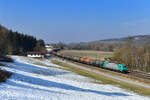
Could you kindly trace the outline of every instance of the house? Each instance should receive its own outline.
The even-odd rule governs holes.
[[[45,56],[45,54],[41,52],[28,52],[27,55],[27,57],[38,58],[44,58]]]
[[[51,53],[50,52],[54,50],[52,49],[54,49],[52,45],[48,44],[45,45],[45,46],[47,53]]]

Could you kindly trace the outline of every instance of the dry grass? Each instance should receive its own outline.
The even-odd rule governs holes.
[[[60,52],[62,54],[74,56],[87,57],[88,58],[97,59],[104,60],[104,58],[112,57],[113,56],[113,52],[110,52],[98,51],[84,50],[64,50]]]

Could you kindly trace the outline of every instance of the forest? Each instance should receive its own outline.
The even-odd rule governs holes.
[[[1,25],[0,26],[0,55],[7,55],[5,54],[14,55],[25,55],[27,52],[32,51],[39,51],[41,52],[45,50],[45,46],[44,48],[45,45],[44,40],[41,39],[37,40],[34,36],[28,35],[22,33],[16,32],[11,31],[13,30],[8,30],[8,29]]]

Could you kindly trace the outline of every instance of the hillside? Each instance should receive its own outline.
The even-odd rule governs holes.
[[[138,35],[136,36],[131,36],[130,38],[132,39],[133,43],[137,44],[138,45],[142,45],[146,43],[150,43],[150,35]],[[125,38],[120,38],[108,39],[96,41],[93,42],[126,42],[128,39],[128,37],[123,37]]]
[[[72,43],[71,43],[67,45],[68,47],[68,49],[83,50],[91,50],[106,51],[112,51],[110,52],[114,51],[115,48],[125,46],[123,45],[127,42],[125,41],[128,41],[129,37],[125,37],[123,38],[116,38],[101,40],[94,41],[88,42]],[[135,44],[137,46],[143,46],[145,44],[149,44],[150,42],[150,35],[139,35],[135,36],[131,36],[130,39],[132,40],[133,44]]]
[[[122,42],[126,42],[127,41],[129,37],[124,37],[122,38],[116,38],[106,39],[94,41],[88,42],[81,42],[78,44],[83,45],[84,45],[88,43],[95,43],[99,42],[112,43]],[[139,44],[142,45],[146,43],[150,43],[150,35],[137,35],[135,36],[130,36],[130,37],[135,44]]]

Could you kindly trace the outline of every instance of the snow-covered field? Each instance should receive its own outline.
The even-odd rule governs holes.
[[[98,84],[92,82],[92,79],[78,75],[72,72],[63,69],[63,67],[53,64],[48,60],[41,61],[36,59],[29,58],[16,56],[12,56],[15,60],[15,62],[13,63],[5,63],[8,65],[5,67],[1,66],[2,69],[12,72],[13,74],[10,79],[9,79],[4,83],[0,83],[0,100],[150,100],[150,98],[138,95],[129,91],[125,90],[115,86],[110,85]],[[35,63],[37,63],[46,66],[35,65]]]

